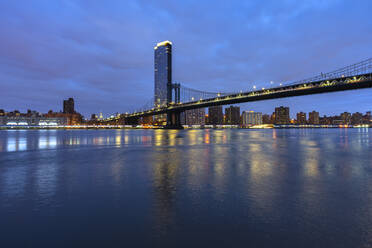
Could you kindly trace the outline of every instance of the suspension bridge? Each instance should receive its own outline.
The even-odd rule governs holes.
[[[132,123],[137,122],[138,118],[163,114],[167,114],[167,126],[171,128],[181,127],[180,120],[180,113],[187,110],[202,108],[213,106],[233,104],[258,101],[281,98],[333,92],[367,88],[372,88],[372,58],[326,73],[322,73],[314,77],[279,85],[275,87],[255,89],[247,91],[225,93],[217,92],[206,92],[186,87],[178,83],[173,84],[174,97],[173,101],[164,106],[158,107],[154,107],[154,100],[150,99],[143,107],[130,113],[123,114],[115,118],[124,118],[125,123]]]

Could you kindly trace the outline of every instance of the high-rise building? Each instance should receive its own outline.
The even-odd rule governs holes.
[[[230,125],[239,125],[240,123],[240,107],[236,106],[230,106],[230,107],[225,109],[225,124]]]
[[[313,111],[309,113],[309,124],[314,125],[318,125],[320,124],[319,113],[320,112]]]
[[[157,44],[154,48],[154,104],[155,108],[157,108],[165,106],[172,101],[172,43],[169,41],[164,41]],[[161,115],[157,115],[154,119],[156,124],[165,124],[167,119],[166,113]]]
[[[222,125],[223,123],[223,110],[222,106],[212,106],[208,108],[208,117],[209,123],[207,124],[214,125]]]
[[[67,99],[69,100],[64,100],[63,103],[63,113],[67,114],[71,114],[75,113],[74,106],[74,99],[72,98]]]
[[[155,86],[154,93],[155,107],[160,107],[166,105],[172,101],[172,43],[169,41],[165,41],[158,43],[155,47],[154,65],[155,75]]]
[[[280,124],[278,125],[284,124],[288,124],[290,123],[289,112],[289,107],[285,107],[281,106],[276,108],[275,109],[275,124]]]
[[[180,118],[185,120],[181,120],[181,123],[183,123],[186,125],[205,125],[205,109],[203,108],[199,109],[187,110],[184,112],[184,118]]]
[[[262,123],[262,114],[261,112],[247,111],[243,111],[242,116],[242,125],[244,126],[257,125],[261,125]]]
[[[297,124],[304,125],[302,124],[306,124],[306,113],[302,112],[298,112],[300,113],[297,113],[297,119],[296,117],[297,123]]]

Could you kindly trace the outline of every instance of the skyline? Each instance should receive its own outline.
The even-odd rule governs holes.
[[[72,97],[76,100],[77,110],[87,117],[92,113],[102,112],[106,114],[126,112],[150,99],[153,93],[153,48],[156,43],[165,40],[173,41],[173,80],[190,87],[208,91],[250,90],[253,85],[268,87],[270,81],[277,83],[298,80],[342,67],[370,57],[372,36],[369,31],[372,21],[368,19],[368,10],[371,6],[371,2],[348,3],[344,1],[316,1],[301,3],[290,1],[280,4],[273,1],[266,5],[258,2],[242,3],[235,1],[227,4],[217,1],[213,7],[205,3],[186,2],[176,6],[166,1],[158,1],[156,5],[141,1],[126,3],[115,1],[103,4],[93,0],[89,5],[80,1],[44,3],[40,1],[26,1],[22,4],[5,1],[0,4],[5,13],[0,18],[2,24],[0,30],[4,39],[0,41],[0,50],[3,56],[0,60],[0,80],[3,89],[0,93],[0,107],[9,111],[17,109],[23,112],[28,108],[46,112],[50,109],[60,110],[60,99]],[[276,106],[288,106],[295,112],[316,110],[327,115],[345,112],[366,112],[372,109],[370,102],[371,89],[355,91],[274,100],[239,105],[244,109],[267,113]],[[193,21],[198,17],[199,23]]]

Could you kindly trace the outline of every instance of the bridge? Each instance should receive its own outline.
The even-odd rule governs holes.
[[[184,87],[177,83],[173,84],[174,96],[174,101],[162,107],[154,107],[151,101],[143,108],[132,113],[122,115],[121,118],[124,118],[125,122],[129,123],[134,121],[141,117],[163,114],[167,114],[167,127],[172,128],[177,128],[181,127],[180,120],[180,113],[187,110],[203,108],[213,106],[233,104],[258,101],[290,97],[350,90],[368,88],[372,88],[372,58],[354,64],[328,73],[321,73],[320,75],[310,78],[285,84],[281,84],[277,87],[255,89],[243,92],[233,93],[228,93],[206,92]],[[182,98],[187,100],[184,102],[181,101]]]

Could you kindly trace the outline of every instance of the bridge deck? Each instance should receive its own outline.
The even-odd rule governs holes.
[[[125,117],[141,117],[166,113],[169,112],[181,112],[187,110],[202,108],[213,106],[234,104],[248,102],[258,101],[281,98],[307,95],[325,93],[357,89],[368,88],[372,88],[372,73],[364,74],[355,76],[351,76],[319,81],[303,83],[259,90],[240,93],[223,96],[184,103],[176,104],[161,108],[125,115]]]

